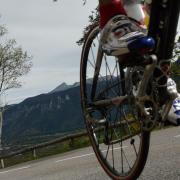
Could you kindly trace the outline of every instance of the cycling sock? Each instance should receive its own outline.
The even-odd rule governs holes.
[[[100,4],[99,8],[100,16],[100,28],[102,29],[109,20],[114,16],[119,14],[124,15],[126,15],[126,13],[120,0],[112,0],[110,3],[103,5]]]

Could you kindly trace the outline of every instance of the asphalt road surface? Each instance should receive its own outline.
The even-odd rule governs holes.
[[[102,169],[97,161],[91,148],[84,148],[79,150],[78,150],[59,155],[49,157],[39,160],[29,162],[1,170],[0,171],[0,180],[111,180]],[[180,180],[180,127],[176,127],[158,131],[152,132],[150,151],[147,163],[144,170],[142,174],[139,178],[139,180]]]

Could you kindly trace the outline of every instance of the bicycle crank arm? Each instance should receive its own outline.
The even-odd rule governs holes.
[[[165,106],[162,113],[162,122],[165,122],[166,121],[170,110],[173,104],[174,99],[170,99],[172,100],[169,100],[167,104]]]
[[[120,106],[124,101],[128,100],[129,97],[127,96],[120,96],[113,98],[109,99],[101,100],[96,101],[90,104],[91,106],[100,107],[106,107],[112,105],[116,106]]]
[[[155,68],[157,64],[157,57],[154,55],[149,56],[151,57],[151,61],[152,63],[147,65],[145,69],[143,77],[141,83],[139,91],[137,96],[138,98],[145,95],[146,93],[146,88],[148,84],[149,80],[152,75],[152,72],[153,74]]]

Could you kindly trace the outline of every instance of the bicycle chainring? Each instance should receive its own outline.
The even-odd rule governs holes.
[[[138,97],[138,93],[142,78],[143,78],[144,68],[145,67],[137,66],[136,67],[128,68],[127,73],[126,84],[126,88],[128,95],[134,96],[135,101],[134,102],[136,107],[138,111],[138,119],[139,117],[142,123],[142,129],[145,131],[149,131],[153,130],[156,126],[159,119],[159,108],[156,102],[157,102],[157,95],[156,88],[154,88],[153,81],[150,80],[150,81],[146,90],[146,94],[142,97]]]

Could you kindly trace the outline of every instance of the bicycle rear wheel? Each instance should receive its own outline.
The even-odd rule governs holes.
[[[80,79],[81,97],[82,108],[87,131],[93,148],[98,160],[105,171],[112,179],[123,180],[136,179],[142,171],[146,162],[149,149],[150,133],[142,130],[142,123],[138,118],[138,111],[133,101],[126,100],[120,105],[112,105],[108,104],[105,106],[95,106],[93,102],[104,102],[107,100],[122,96],[125,96],[125,75],[126,69],[122,68],[118,60],[114,57],[107,56],[100,52],[101,61],[99,71],[95,73],[97,69],[96,59],[98,51],[99,41],[99,29],[96,25],[88,34],[82,50]]]

